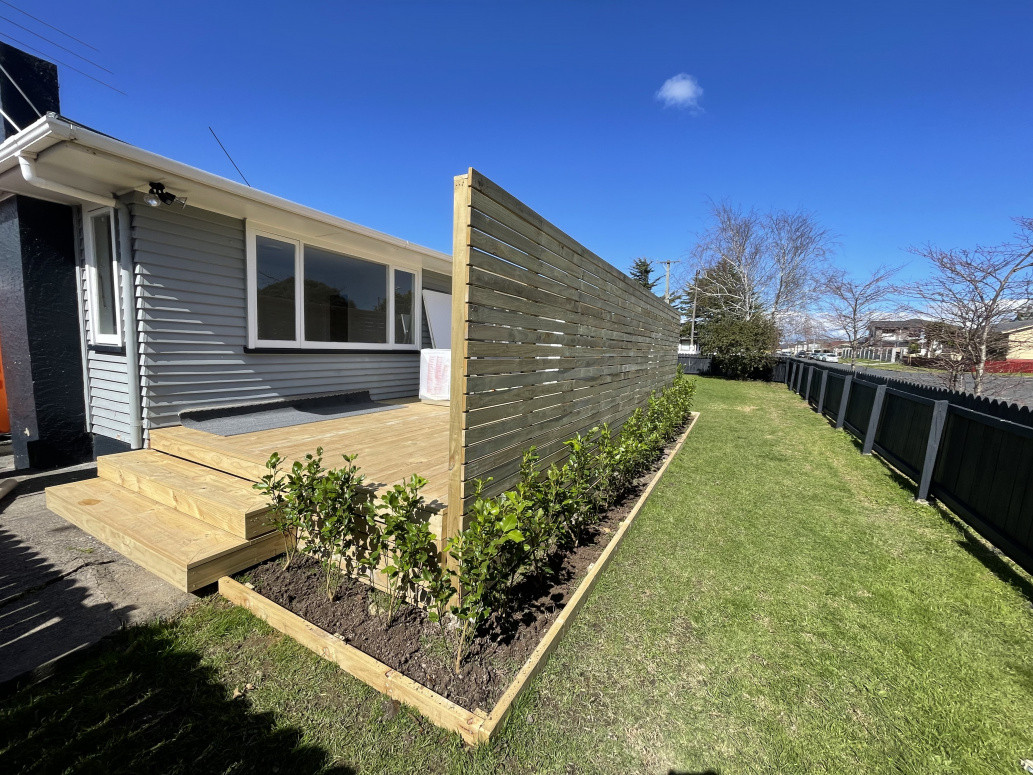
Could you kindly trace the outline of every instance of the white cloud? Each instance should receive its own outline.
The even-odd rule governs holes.
[[[694,76],[684,73],[680,73],[666,80],[656,94],[656,99],[662,102],[665,107],[673,107],[688,109],[694,113],[704,112],[698,103],[703,94],[703,90]]]

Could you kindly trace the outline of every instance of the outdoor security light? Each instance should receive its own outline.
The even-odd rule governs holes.
[[[160,204],[171,205],[176,201],[176,196],[170,192],[166,191],[162,183],[150,182],[150,190],[144,197],[145,203],[152,207],[156,207]]]

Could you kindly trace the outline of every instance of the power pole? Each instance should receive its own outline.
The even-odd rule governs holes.
[[[694,334],[696,318],[699,271],[698,269],[695,274],[693,289],[693,295],[692,314],[690,322],[690,350],[694,349]]]
[[[665,302],[670,303],[670,268],[672,263],[680,263],[680,261],[674,260],[669,260],[667,261],[658,261],[658,263],[665,265],[666,272],[665,279],[665,289],[664,298]]]

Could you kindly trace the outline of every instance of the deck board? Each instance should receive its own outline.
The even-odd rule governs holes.
[[[447,505],[449,408],[408,399],[389,402],[403,405],[398,409],[225,437],[181,426],[152,430],[150,436],[153,448],[246,478],[255,479],[264,473],[265,462],[274,451],[287,461],[300,460],[320,446],[324,449],[324,465],[337,466],[342,454],[358,454],[356,461],[369,482],[380,492],[416,472],[428,480],[423,496],[434,510],[443,511]]]

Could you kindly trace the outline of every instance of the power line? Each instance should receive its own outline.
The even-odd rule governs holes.
[[[17,82],[4,67],[0,64],[0,72],[9,79],[16,89],[26,101],[36,114],[38,117],[42,117],[42,113],[30,99]]]
[[[41,19],[19,8],[6,0],[0,0],[0,2],[30,18],[83,45],[99,53],[99,49],[84,41]]]
[[[251,187],[251,185],[229,153],[211,126],[208,127],[208,128],[227,157],[235,168],[245,184]]]
[[[123,95],[128,97],[127,93],[87,73],[76,67],[56,58],[5,33],[0,32],[0,36],[9,40],[19,46],[36,53],[43,57],[74,71]]]
[[[1,19],[62,50],[110,74],[114,75],[114,73],[101,65],[85,57],[66,47],[51,40],[27,27],[18,23],[6,16],[0,15]]]

